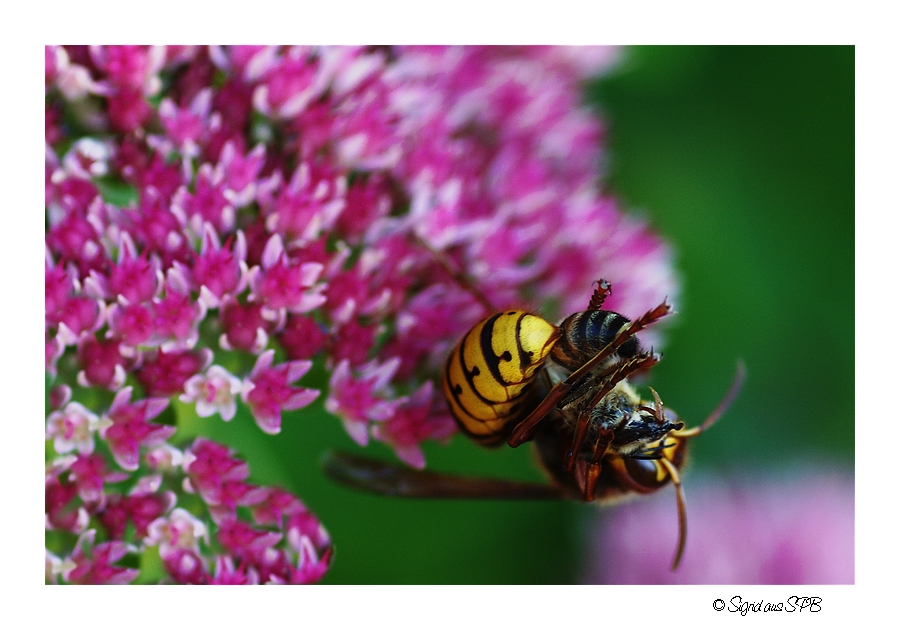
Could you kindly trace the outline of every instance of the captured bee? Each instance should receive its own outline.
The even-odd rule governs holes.
[[[569,315],[558,327],[530,312],[511,310],[492,315],[472,327],[450,353],[443,373],[443,389],[451,412],[461,431],[478,443],[493,447],[505,442],[514,448],[531,440],[552,485],[531,484],[454,476],[408,469],[345,455],[331,455],[325,469],[335,479],[359,488],[383,494],[424,497],[509,498],[564,498],[602,502],[636,493],[647,495],[672,482],[676,489],[679,520],[679,538],[672,569],[678,568],[686,538],[686,513],[679,471],[685,460],[687,441],[713,424],[738,393],[744,373],[741,365],[731,389],[717,408],[700,426],[688,430],[675,413],[665,408],[658,394],[651,388],[653,401],[642,400],[627,378],[647,370],[660,361],[660,355],[643,347],[635,334],[673,311],[666,301],[632,321],[601,306],[612,290],[609,282],[599,280],[586,310]]]

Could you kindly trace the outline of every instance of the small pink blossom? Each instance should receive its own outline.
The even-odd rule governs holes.
[[[71,176],[86,179],[101,177],[108,173],[108,162],[111,156],[110,146],[91,138],[83,138],[72,145],[62,160],[62,169]]]
[[[203,233],[203,225],[207,223],[213,226],[218,233],[225,233],[233,230],[235,223],[235,210],[228,198],[222,173],[213,169],[212,165],[207,163],[202,165],[198,171],[193,192],[189,192],[186,187],[182,187],[172,200],[177,211],[184,214],[190,227],[194,233],[199,234]]]
[[[148,527],[172,508],[176,501],[176,495],[172,492],[165,492],[145,491],[133,493],[127,496],[117,495],[108,495],[103,511],[99,513],[98,518],[108,536],[114,539],[124,539],[129,524],[134,527],[136,537],[140,539],[148,536]]]
[[[218,541],[225,549],[238,556],[260,557],[266,550],[280,542],[282,538],[282,534],[254,528],[243,521],[231,519],[221,523],[217,536]]]
[[[268,64],[268,68],[261,83],[253,95],[253,103],[261,113],[274,118],[290,118],[301,112],[311,100],[325,88],[317,72],[317,62],[311,59],[308,50],[303,47],[296,46],[290,48],[287,54]]]
[[[289,315],[283,329],[278,335],[278,341],[284,349],[289,359],[294,360],[311,358],[318,354],[324,347],[328,336],[311,317],[300,315]]]
[[[220,244],[218,236],[213,227],[207,224],[204,228],[202,245],[200,255],[195,257],[190,273],[195,286],[200,292],[200,303],[209,308],[218,308],[224,298],[240,293],[245,289],[248,283],[248,268],[246,262],[246,241],[242,231],[237,231],[235,237],[229,239],[224,245]]]
[[[181,451],[167,443],[163,443],[153,447],[149,448],[145,456],[147,464],[151,470],[170,473],[175,472],[182,464],[184,455]]]
[[[57,411],[61,409],[71,401],[72,395],[72,388],[64,383],[51,388],[48,393],[48,398],[49,408]],[[49,417],[48,419],[48,426],[49,424]]]
[[[148,524],[143,544],[159,546],[160,555],[164,558],[170,555],[175,549],[189,550],[199,553],[199,542],[209,543],[209,536],[208,531],[204,523],[182,508],[176,508],[167,516],[161,516]]]
[[[257,571],[252,567],[248,567],[242,564],[236,568],[232,558],[228,556],[222,556],[217,559],[213,575],[209,580],[209,584],[251,585],[259,584],[259,576]]]
[[[218,412],[224,421],[230,421],[236,413],[238,397],[242,390],[242,383],[240,379],[231,374],[221,366],[213,365],[208,368],[204,374],[197,374],[188,379],[184,385],[184,393],[179,396],[180,401],[187,403],[195,403],[198,416],[206,418]]]
[[[197,552],[189,549],[175,548],[169,553],[162,557],[164,567],[168,574],[179,584],[209,584],[209,576],[204,558]]]
[[[251,303],[243,304],[230,297],[222,303],[220,310],[220,323],[224,331],[219,338],[220,346],[226,350],[237,349],[244,350],[256,354],[260,353],[265,348],[268,341],[268,331],[275,328],[273,322],[263,317],[263,305],[259,303]]]
[[[425,460],[420,444],[427,439],[446,440],[456,432],[454,420],[447,414],[437,410],[433,404],[433,385],[429,380],[397,408],[392,416],[385,421],[372,426],[372,434],[377,440],[390,444],[398,458],[411,467],[421,469],[425,467]]]
[[[340,362],[334,370],[329,383],[329,394],[325,404],[326,410],[341,418],[345,428],[350,436],[360,445],[367,445],[369,436],[368,429],[371,422],[380,422],[389,419],[406,399],[390,400],[382,397],[386,392],[387,385],[399,366],[399,358],[393,358],[380,365],[375,360],[357,369],[358,376],[353,376],[349,363],[346,359]]]
[[[126,376],[126,367],[131,367],[132,361],[121,353],[119,339],[98,340],[91,336],[83,336],[78,343],[77,356],[81,369],[78,374],[78,383],[84,387],[100,387],[112,390],[119,390],[125,382]]]
[[[261,267],[255,267],[250,270],[249,278],[251,290],[251,299],[260,301],[264,306],[263,315],[270,319],[276,318],[275,312],[284,310],[294,313],[304,313],[316,308],[327,300],[321,293],[325,285],[314,286],[323,270],[322,264],[311,262],[295,264],[285,251],[280,237],[276,234],[269,239],[263,254]]]
[[[304,539],[311,543],[316,551],[320,556],[331,544],[331,539],[327,532],[318,519],[305,508],[299,509],[292,509],[287,512],[287,521],[284,526],[288,542],[295,551],[300,551],[304,543]]]
[[[93,546],[96,534],[96,530],[88,530],[80,536],[75,548],[75,552],[68,558],[69,567],[63,571],[62,576],[66,582],[76,584],[127,584],[135,580],[139,574],[139,570],[113,565],[127,554],[134,551],[132,547],[120,541],[109,541]]]
[[[170,268],[182,260],[187,259],[192,251],[185,228],[186,219],[175,212],[166,195],[155,187],[145,188],[138,208],[124,210],[118,215],[119,227],[132,236],[136,245],[145,251],[154,253],[158,256],[163,267]]]
[[[256,183],[265,161],[265,146],[261,144],[256,145],[254,149],[245,155],[238,151],[234,142],[227,142],[221,151],[219,166],[222,170],[226,187],[226,195],[235,207],[242,207],[247,205],[254,199],[257,188]]]
[[[74,481],[67,479],[68,475],[61,476],[52,472],[45,477],[45,525],[48,530],[61,530],[78,534],[84,531],[89,522],[90,516],[78,494],[79,487]]]
[[[318,397],[320,391],[311,389],[294,387],[289,385],[305,375],[312,365],[311,361],[292,361],[273,367],[274,350],[269,350],[260,355],[250,375],[243,383],[242,398],[250,409],[257,423],[265,433],[275,434],[281,431],[281,410],[293,410],[306,406]]]
[[[90,52],[92,61],[98,68],[105,73],[112,84],[121,89],[141,90],[147,96],[153,95],[159,90],[160,82],[156,74],[163,66],[165,59],[165,48],[158,46],[129,46],[90,46]]]
[[[106,425],[101,423],[100,418],[78,402],[69,402],[62,411],[55,411],[48,416],[46,438],[54,440],[54,447],[57,453],[63,454],[75,450],[82,454],[90,454],[94,448],[94,434]]]
[[[134,375],[148,396],[161,397],[168,397],[183,392],[187,382],[205,369],[212,360],[212,353],[207,347],[197,351],[185,351],[167,352],[162,349],[145,354],[142,366],[135,371]]]
[[[152,312],[155,336],[159,341],[163,349],[170,350],[194,348],[199,337],[199,326],[206,314],[206,306],[201,302],[193,300],[189,292],[167,287],[165,297],[154,300]]]
[[[289,241],[296,240],[307,241],[318,239],[324,231],[328,231],[334,224],[345,205],[346,183],[344,178],[335,174],[331,169],[321,165],[314,165],[304,162],[295,171],[287,185],[282,187],[272,199],[265,198],[260,200],[266,217],[266,226],[273,232],[283,236]]]
[[[47,244],[58,261],[75,263],[80,274],[84,274],[91,270],[100,269],[104,267],[108,259],[100,238],[100,234],[93,222],[88,218],[85,204],[84,210],[64,210],[65,214],[59,221],[52,222],[46,238]],[[82,204],[70,195],[64,195],[61,201],[67,205]],[[93,200],[99,194],[92,186],[88,193]],[[54,206],[51,199],[47,205]]]
[[[110,306],[106,317],[111,335],[120,339],[125,344],[134,348],[148,343],[155,334],[154,318],[148,304],[138,303],[130,303],[124,298],[120,296],[118,302]]]
[[[105,501],[104,486],[107,481],[120,481],[123,477],[121,473],[110,471],[105,458],[95,454],[79,455],[72,463],[69,469],[69,479],[75,483],[78,489],[78,496],[87,504],[103,504]]]
[[[191,450],[190,456],[185,458],[185,468],[193,490],[199,493],[206,503],[214,520],[220,524],[234,518],[236,507],[253,505],[265,499],[267,489],[244,482],[249,473],[247,466],[238,460],[232,458],[227,450],[214,443],[198,439]]]
[[[46,69],[45,74],[45,80],[49,87],[52,83],[68,101],[76,101],[84,98],[90,94],[108,94],[108,88],[92,78],[89,69],[83,65],[71,62],[65,48],[61,46],[45,46]]]
[[[320,581],[328,569],[331,559],[331,548],[327,549],[321,556],[317,553],[313,544],[307,537],[300,537],[298,553],[296,564],[285,567],[283,574],[279,575],[272,573],[268,575],[268,583],[275,584],[310,584]]]
[[[104,416],[105,428],[101,429],[101,436],[108,442],[116,463],[125,470],[132,471],[138,469],[140,448],[145,447],[156,446],[175,434],[175,427],[156,424],[149,422],[161,413],[170,404],[167,398],[149,398],[130,403],[132,387],[124,387],[117,393],[111,406]]]
[[[356,319],[352,319],[336,327],[331,334],[330,345],[332,360],[338,362],[347,361],[354,366],[358,366],[366,362],[369,356],[369,352],[375,343],[376,336],[384,329],[379,324],[363,325]]]
[[[153,114],[153,110],[140,90],[124,89],[110,95],[107,102],[107,112],[110,124],[115,131],[125,134],[142,132],[150,120]]]
[[[276,488],[268,488],[263,499],[251,508],[255,523],[262,525],[282,526],[284,518],[300,513],[308,513],[302,502],[287,491]]]
[[[145,254],[138,255],[133,241],[127,233],[123,233],[120,246],[120,255],[116,265],[111,270],[106,278],[95,272],[91,275],[104,290],[106,295],[110,297],[122,297],[129,303],[138,303],[150,300],[157,295],[162,286],[162,275],[156,260],[148,260]]]
[[[212,91],[208,88],[199,91],[188,107],[180,108],[170,99],[162,99],[159,108],[160,121],[165,131],[167,139],[172,142],[183,155],[193,158],[199,156],[200,152],[199,144],[210,129],[216,127],[220,122],[218,115],[210,116]]]

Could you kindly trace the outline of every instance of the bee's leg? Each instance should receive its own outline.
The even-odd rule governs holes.
[[[593,501],[597,484],[602,467],[602,460],[613,437],[613,431],[606,431],[601,428],[601,433],[600,437],[595,444],[595,448],[590,462],[587,469],[587,475],[586,484],[583,490],[585,501]]]
[[[663,409],[663,404],[657,392],[654,388],[650,387],[649,388],[654,398],[655,404],[654,415],[661,425],[666,423],[664,414]]]
[[[576,484],[583,500],[587,502],[594,501],[596,488],[598,483],[601,470],[601,464],[594,464],[585,459],[579,459],[575,465],[573,472]]]
[[[595,283],[597,286],[594,290],[589,302],[588,310],[601,310],[601,307],[606,298],[611,294],[611,284],[604,279],[600,279]]]
[[[651,351],[621,361],[612,372],[596,375],[592,378],[587,378],[574,384],[571,390],[558,404],[561,409],[576,403],[586,409],[593,409],[601,399],[611,392],[619,382],[638,371],[651,367],[661,361],[661,355],[655,353]]]

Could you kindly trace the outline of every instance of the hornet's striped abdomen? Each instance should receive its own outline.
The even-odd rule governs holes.
[[[451,352],[444,372],[444,390],[451,412],[461,429],[473,439],[485,444],[496,443],[502,440],[513,426],[527,414],[526,401],[529,395],[529,388],[538,370],[544,363],[560,335],[559,328],[538,316],[522,311],[505,311],[491,316],[474,326]]]
[[[570,315],[559,325],[563,335],[552,351],[552,360],[573,372],[583,365],[614,340],[616,336],[630,321],[616,312],[600,310],[588,310]],[[632,336],[619,347],[616,353],[617,358],[633,357],[640,350],[637,337]]]

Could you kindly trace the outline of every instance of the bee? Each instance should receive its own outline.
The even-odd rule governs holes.
[[[672,570],[680,563],[686,539],[686,512],[680,472],[686,460],[687,442],[707,429],[721,416],[740,389],[744,373],[742,364],[725,398],[702,424],[689,430],[675,413],[665,408],[657,392],[650,387],[653,401],[643,400],[627,378],[652,368],[662,357],[651,348],[644,348],[636,335],[641,330],[673,312],[667,300],[634,320],[601,308],[612,289],[609,281],[599,280],[586,309],[568,316],[557,326],[532,313],[515,309],[493,314],[471,328],[449,354],[443,374],[443,390],[451,413],[462,433],[484,446],[534,444],[538,459],[550,479],[550,485],[465,477],[409,469],[345,454],[331,454],[325,463],[326,472],[338,481],[368,491],[397,496],[456,498],[564,498],[603,503],[634,494],[650,494],[671,483],[676,488],[679,534]]]

